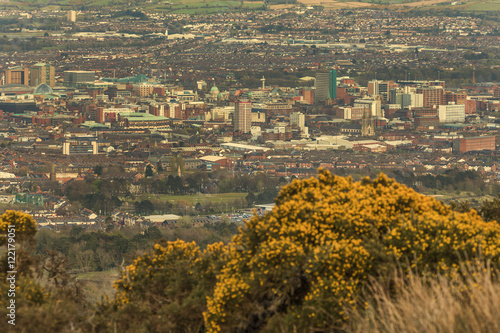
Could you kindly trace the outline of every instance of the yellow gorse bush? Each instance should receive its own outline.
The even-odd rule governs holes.
[[[333,176],[327,171],[320,170],[317,178],[296,180],[281,190],[276,200],[276,207],[263,217],[253,216],[228,246],[224,265],[220,273],[213,294],[207,299],[207,310],[204,315],[207,332],[249,330],[276,325],[279,320],[302,331],[313,328],[340,327],[348,319],[342,308],[348,304],[354,304],[368,276],[384,274],[396,261],[406,271],[435,272],[452,277],[459,272],[459,262],[467,257],[470,262],[480,257],[498,261],[500,250],[500,228],[498,223],[484,223],[476,212],[457,213],[433,198],[419,194],[382,174],[374,180],[366,179],[356,183],[349,178]]]
[[[16,243],[19,243],[28,240],[32,240],[35,235],[37,231],[37,224],[32,216],[18,211],[7,210],[4,214],[0,216],[0,246],[6,244],[7,240],[8,230],[12,228],[8,226],[15,226],[15,236],[13,237]]]

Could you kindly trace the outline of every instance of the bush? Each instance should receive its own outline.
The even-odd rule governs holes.
[[[476,212],[458,213],[433,198],[419,194],[382,174],[376,180],[364,179],[360,182],[354,182],[349,178],[333,176],[328,171],[320,171],[318,177],[294,182],[282,190],[276,200],[276,207],[264,217],[253,217],[228,246],[226,262],[217,280],[213,295],[208,300],[208,310],[205,314],[206,327],[208,332],[241,330],[294,331],[332,330],[344,326],[349,316],[343,311],[345,304],[355,304],[370,275],[383,280],[398,264],[404,273],[414,269],[421,274],[431,275],[437,273],[452,279],[459,275],[459,264],[463,256],[469,258],[465,263],[472,262],[481,255],[499,262],[500,227],[495,223],[484,223]]]

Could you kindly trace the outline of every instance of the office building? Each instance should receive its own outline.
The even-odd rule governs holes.
[[[30,86],[37,86],[44,83],[51,87],[55,87],[55,68],[48,64],[42,63],[38,63],[29,69],[30,77]]]
[[[332,69],[330,69],[329,72],[329,98],[332,99],[336,99],[337,97],[337,71]]]
[[[96,78],[95,71],[80,71],[76,70],[78,71],[65,71],[64,74],[64,82],[67,84],[73,84],[89,82],[94,82]]]
[[[459,153],[466,153],[472,151],[490,150],[493,151],[495,150],[495,136],[481,136],[479,137],[471,137],[461,138],[454,140],[453,145],[453,151]]]
[[[234,131],[240,131],[244,133],[250,133],[252,115],[251,114],[251,102],[247,101],[241,101],[236,103],[235,102],[234,121]]]
[[[5,84],[18,84],[29,85],[29,70],[27,67],[23,67],[19,66],[20,67],[13,67],[6,70],[5,71]]]
[[[329,99],[337,99],[337,71],[332,69],[327,72],[319,72],[316,74],[315,87],[315,101],[325,101]]]
[[[317,74],[316,72],[315,89],[315,101],[319,102],[323,102],[327,100],[329,97],[329,86],[330,74],[326,72],[318,72]]]
[[[444,105],[440,105],[438,110],[438,114],[440,122],[464,122],[465,120],[465,105],[456,104],[452,104]]]
[[[423,96],[423,107],[430,107],[442,105],[444,104],[443,101],[444,100],[443,96],[444,92],[443,91],[443,87],[439,85],[435,85],[437,86],[432,86],[424,88],[418,88],[417,90],[417,94],[422,94]]]
[[[305,126],[305,116],[303,113],[299,112],[295,112],[290,114],[290,124],[299,128],[302,130]]]

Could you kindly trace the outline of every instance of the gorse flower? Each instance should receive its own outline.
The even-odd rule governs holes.
[[[339,327],[348,319],[342,308],[346,305],[355,303],[358,295],[368,276],[380,274],[396,261],[405,269],[439,272],[451,276],[459,270],[457,264],[464,254],[472,261],[480,255],[497,260],[500,252],[500,229],[497,223],[484,223],[475,211],[460,214],[434,199],[417,193],[382,174],[375,180],[365,179],[355,183],[349,178],[333,176],[327,171],[320,170],[317,178],[296,180],[282,190],[276,200],[276,207],[264,217],[252,217],[228,246],[226,263],[218,277],[214,292],[207,302],[207,310],[204,315],[206,327],[209,332],[230,331],[237,329],[261,328],[285,317],[289,326],[304,329],[315,328]]]
[[[303,180],[296,180],[282,189],[277,198],[275,208],[265,215],[252,217],[226,247],[220,243],[210,245],[203,252],[196,244],[179,241],[156,245],[152,255],[143,255],[125,270],[115,285],[118,292],[113,304],[123,313],[137,315],[139,309],[149,318],[148,329],[153,330],[157,327],[172,331],[184,330],[188,321],[190,331],[204,330],[211,332],[255,331],[263,328],[269,331],[301,331],[326,330],[343,327],[349,318],[345,307],[365,306],[359,296],[371,277],[385,277],[397,267],[405,274],[437,274],[457,282],[461,275],[460,265],[477,265],[480,258],[498,262],[500,255],[500,226],[495,222],[484,222],[474,210],[468,213],[456,213],[448,206],[432,198],[417,193],[382,174],[373,181],[367,178],[357,183],[348,178],[334,176],[320,169],[317,177]]]

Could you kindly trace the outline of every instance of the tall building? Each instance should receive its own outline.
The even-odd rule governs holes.
[[[76,11],[70,10],[69,12],[68,10],[67,17],[67,21],[70,22],[76,22]]]
[[[383,81],[381,81],[373,80],[368,82],[368,86],[367,87],[368,91],[368,95],[373,96],[379,95],[379,83]]]
[[[47,84],[51,87],[55,87],[55,68],[49,64],[41,63],[37,63],[29,70],[30,74],[30,86],[37,86],[43,83]]]
[[[290,123],[293,127],[294,125],[296,126],[302,130],[305,126],[305,116],[303,113],[299,112],[295,112],[290,114]]]
[[[234,131],[240,131],[244,133],[249,133],[251,128],[251,122],[252,118],[251,113],[251,102],[247,101],[242,101],[235,103],[234,120]]]
[[[330,69],[329,72],[329,98],[332,99],[336,99],[337,97],[337,71],[332,69]]]
[[[330,74],[325,72],[318,72],[317,74],[316,72],[315,89],[315,101],[326,101],[329,97],[329,86]]]
[[[423,94],[423,107],[431,107],[436,106],[443,105],[443,93],[444,93],[443,89],[441,85],[435,85],[437,86],[432,86],[424,88],[418,88],[417,90],[417,94]]]
[[[20,67],[13,67],[6,70],[5,71],[5,84],[20,84],[29,85],[29,70],[27,67],[23,67],[19,66]]]
[[[327,72],[320,72],[316,73],[316,77],[315,86],[316,89],[315,94],[315,101],[325,101],[329,99],[337,99],[337,71],[332,69]]]

